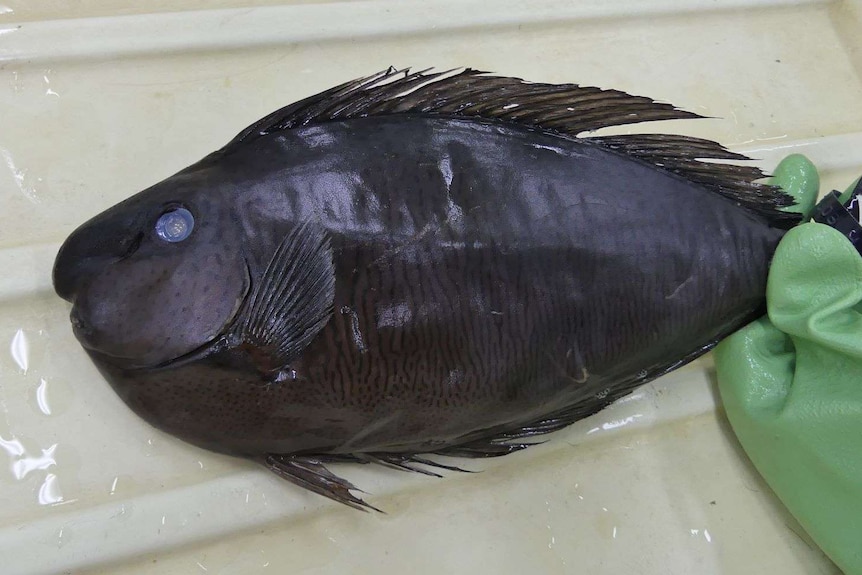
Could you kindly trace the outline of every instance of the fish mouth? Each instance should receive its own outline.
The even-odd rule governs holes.
[[[115,367],[132,370],[139,369],[147,369],[147,364],[136,364],[136,358],[110,352],[100,348],[93,340],[96,332],[94,328],[82,318],[78,312],[80,308],[73,303],[70,313],[70,320],[73,334],[79,343],[89,355],[100,362],[107,363]]]

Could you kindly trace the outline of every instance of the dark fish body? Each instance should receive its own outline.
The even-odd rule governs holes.
[[[716,179],[752,175],[749,168],[698,179],[651,163],[641,140],[638,154],[622,139],[592,140],[538,125],[462,113],[406,112],[337,118],[238,136],[239,141],[104,213],[78,229],[62,248],[54,274],[58,292],[74,302],[75,332],[119,395],[141,416],[162,430],[209,449],[262,459],[287,479],[350,504],[363,504],[319,464],[327,456],[408,466],[422,453],[500,455],[524,446],[517,439],[552,431],[600,409],[638,386],[696,357],[762,311],[769,259],[783,233],[780,219],[717,191]],[[180,203],[195,215],[194,233],[184,242],[163,245],[151,239],[152,222]],[[776,193],[753,184],[749,189],[775,203]]]

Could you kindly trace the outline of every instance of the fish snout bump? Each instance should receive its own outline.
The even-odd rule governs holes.
[[[83,256],[71,250],[64,244],[57,256],[53,270],[53,283],[55,291],[60,297],[73,304],[85,281],[98,273],[107,264],[105,258],[98,258]]]

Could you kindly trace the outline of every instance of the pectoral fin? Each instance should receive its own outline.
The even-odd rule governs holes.
[[[280,244],[262,276],[253,286],[247,303],[236,324],[235,331],[241,349],[246,351],[258,368],[265,372],[278,371],[295,359],[330,319],[335,295],[335,275],[331,250],[325,230],[313,224],[306,223],[295,228]]]

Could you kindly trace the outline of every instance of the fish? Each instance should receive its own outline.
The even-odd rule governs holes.
[[[342,84],[283,107],[247,127],[222,148],[93,217],[69,234],[56,256],[52,278],[57,295],[71,303],[70,320],[74,335],[108,383],[133,412],[160,430],[202,448],[256,461],[291,483],[360,510],[378,509],[362,499],[356,486],[328,470],[333,462],[372,464],[431,475],[464,470],[445,459],[496,457],[520,451],[709,351],[716,343],[763,313],[769,263],[778,242],[800,220],[790,196],[763,181],[765,174],[743,156],[709,140],[673,133],[607,134],[602,128],[702,117],[666,103],[616,90],[569,84],[538,83],[468,68],[444,71],[389,68]]]

